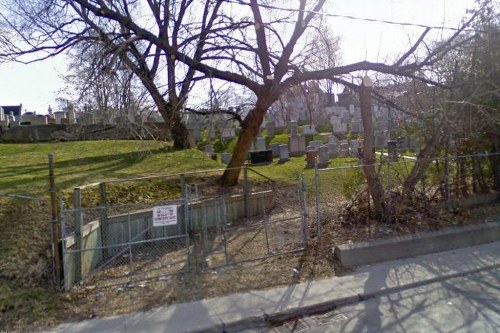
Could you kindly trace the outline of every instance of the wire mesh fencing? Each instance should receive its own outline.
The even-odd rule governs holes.
[[[440,209],[459,210],[479,204],[499,200],[494,189],[498,189],[498,170],[499,154],[479,154],[460,156],[447,156],[429,159],[423,159],[412,156],[401,156],[397,158],[381,155],[376,164],[366,165],[360,164],[320,169],[316,168],[313,177],[309,182],[314,184],[314,190],[308,204],[313,207],[311,217],[316,226],[316,233],[321,234],[321,226],[326,223],[342,221],[346,215],[369,219],[376,216],[378,203],[384,209],[383,222],[389,222],[411,213],[429,212]],[[373,171],[373,183],[368,182],[367,174]],[[376,192],[380,196],[377,204]]]
[[[64,289],[69,290],[76,285],[84,283],[105,287],[135,284],[145,280],[160,280],[174,274],[205,271],[303,250],[307,247],[307,221],[305,211],[305,185],[281,186],[268,182],[252,187],[245,180],[241,186],[231,191],[221,191],[215,186],[207,186],[206,180],[210,175],[205,174],[203,178],[186,176],[176,182],[178,189],[176,198],[148,203],[111,204],[105,194],[112,190],[109,184],[91,184],[99,191],[83,186],[74,190],[73,207],[68,208],[61,202],[61,219]],[[82,204],[92,201],[100,205],[87,208]],[[85,199],[85,195],[90,196],[99,192],[100,198]],[[242,177],[249,177],[248,169]]]

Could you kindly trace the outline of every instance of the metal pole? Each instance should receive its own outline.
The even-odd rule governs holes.
[[[309,247],[308,246],[308,211],[307,194],[305,182],[304,178],[304,174],[302,174],[300,178],[301,184],[300,182],[299,189],[302,198],[302,202],[303,208],[302,217],[303,239],[305,248]]]
[[[100,201],[100,221],[101,245],[103,248],[102,256],[104,261],[109,259],[110,255],[108,248],[109,242],[109,230],[108,215],[107,198],[106,183],[104,182],[99,183]]]
[[[63,260],[67,257],[66,254],[66,238],[67,234],[65,228],[65,205],[62,197],[59,197],[60,217],[61,246],[62,262],[61,264],[62,268],[62,280],[61,284],[62,288],[64,291],[68,291],[71,287],[72,282],[66,283],[66,280],[64,276],[66,271],[65,260]]]
[[[319,184],[319,172],[317,164],[317,162],[315,162],[315,189],[316,201],[317,219],[316,221],[317,225],[317,236],[319,239],[321,235],[321,231],[320,212],[320,206],[319,199],[320,201]]]
[[[82,258],[83,254],[82,249],[82,229],[83,219],[81,207],[81,188],[78,187],[74,189],[73,199],[73,203],[74,225],[75,230],[74,233],[75,261],[75,282],[77,281],[79,282],[82,278]]]
[[[268,228],[268,224],[267,217],[265,209],[266,209],[265,204],[265,198],[263,197],[261,198],[263,214],[263,219],[265,231],[265,238],[267,250],[267,254],[269,255],[271,254],[269,246],[269,239],[268,232],[269,234]]]
[[[225,198],[223,195],[221,198],[221,206],[220,204],[222,218],[221,225],[224,248],[225,262],[226,265],[229,265],[229,258],[227,246],[226,228],[227,222],[227,208]]]
[[[245,217],[248,218],[250,217],[250,213],[249,200],[250,202],[249,193],[248,174],[248,167],[246,166],[244,166],[244,197],[245,213]]]
[[[49,181],[50,185],[49,189],[51,201],[51,225],[53,240],[53,249],[54,265],[56,284],[58,290],[60,288],[61,280],[61,267],[59,245],[59,241],[60,237],[59,235],[58,204],[56,191],[55,186],[54,163],[53,155],[49,153],[48,157],[49,171]]]
[[[186,252],[188,269],[190,269],[191,265],[190,255],[189,246],[190,248],[189,230],[190,226],[189,225],[189,194],[188,185],[185,184],[182,190],[183,190],[184,196],[184,208],[185,238]]]

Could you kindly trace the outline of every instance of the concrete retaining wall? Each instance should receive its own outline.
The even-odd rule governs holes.
[[[369,264],[415,256],[425,254],[450,250],[492,242],[500,240],[500,222],[491,222],[486,224],[458,227],[452,227],[433,232],[424,232],[412,235],[408,235],[391,238],[341,245],[334,248],[335,255],[340,261],[343,266],[350,267]]]

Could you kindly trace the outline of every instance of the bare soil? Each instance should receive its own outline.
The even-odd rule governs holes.
[[[100,316],[107,316],[149,309],[166,304],[189,301],[257,289],[262,289],[293,284],[313,279],[320,279],[346,273],[333,256],[332,248],[336,245],[351,242],[438,229],[449,226],[479,223],[500,217],[500,204],[450,212],[444,209],[433,214],[413,211],[406,220],[402,218],[388,224],[382,224],[363,217],[362,212],[335,215],[323,219],[321,241],[316,236],[316,225],[309,223],[309,248],[305,251],[284,255],[279,255],[242,264],[199,272],[161,276],[153,279],[135,280],[107,286],[98,282],[106,280],[105,272],[96,275],[93,280],[66,293],[59,293],[54,290],[51,277],[49,217],[48,205],[43,202],[27,202],[0,198],[0,251],[0,328],[9,330],[22,331],[41,330],[65,321],[74,321]],[[273,215],[284,217],[297,214],[296,208],[285,194],[277,200]],[[253,236],[256,232],[243,227],[240,232],[248,233],[247,238]],[[283,227],[278,232],[285,234],[290,231]],[[253,250],[258,251],[258,242]],[[295,275],[294,268],[301,273]],[[241,239],[245,239],[245,234],[241,234]]]

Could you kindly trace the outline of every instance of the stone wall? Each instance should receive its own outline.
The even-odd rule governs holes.
[[[141,126],[134,124],[121,124],[105,125],[101,124],[81,125],[64,125],[58,124],[23,126],[18,126],[8,129],[1,133],[0,142],[22,143],[29,142],[73,141],[96,140],[104,140],[108,139],[113,140],[152,139],[160,139],[164,138],[161,128],[162,124],[156,124],[152,123]]]

